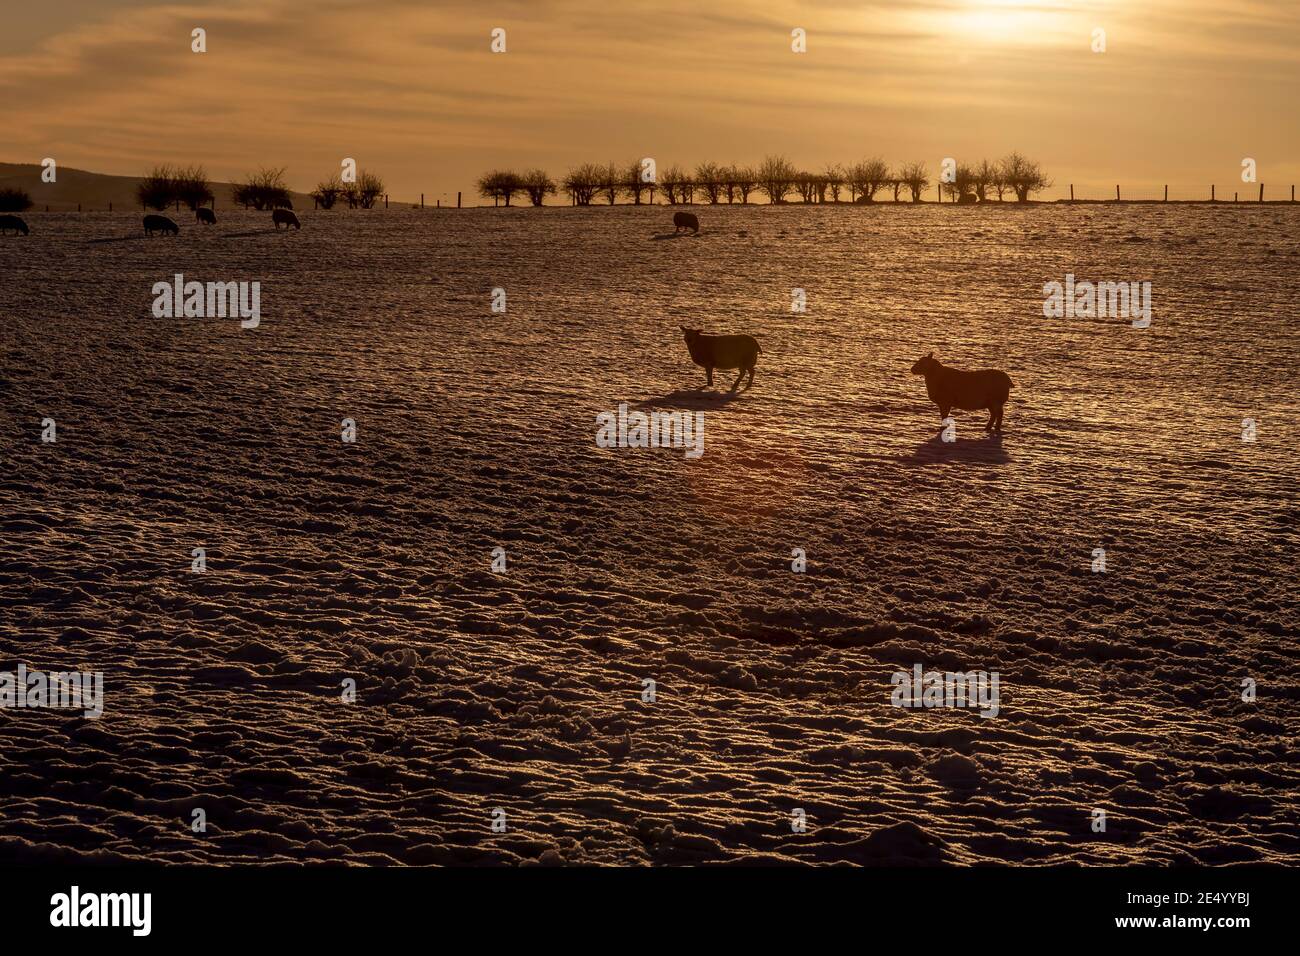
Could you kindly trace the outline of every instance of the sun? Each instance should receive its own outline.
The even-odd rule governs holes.
[[[1050,0],[966,0],[966,9],[946,16],[948,33],[973,39],[1006,43],[1038,43],[1059,27],[1059,14],[1065,12],[1065,7]]]

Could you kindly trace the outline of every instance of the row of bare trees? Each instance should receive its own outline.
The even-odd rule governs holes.
[[[196,209],[213,201],[214,195],[203,166],[172,166],[163,164],[157,166],[137,184],[136,195],[143,208],[163,210],[174,205],[183,204],[192,210]]]
[[[749,203],[751,195],[762,194],[770,204],[787,203],[794,197],[805,203],[869,203],[889,194],[896,203],[905,190],[912,202],[920,202],[931,181],[925,162],[909,162],[893,168],[877,157],[848,165],[829,165],[816,174],[802,170],[781,156],[767,156],[758,166],[699,164],[692,173],[676,165],[658,174],[647,161],[579,165],[557,183],[541,168],[522,173],[497,169],[482,176],[476,184],[480,195],[508,207],[515,196],[526,196],[536,207],[563,189],[576,206],[602,201],[612,205],[622,196],[635,204],[654,203],[656,192],[670,205],[692,204],[698,200],[708,203]],[[940,181],[942,192],[955,202],[984,202],[994,193],[1001,202],[1008,193],[1022,202],[1051,185],[1038,164],[1014,152],[996,163],[985,160],[976,165],[959,165]]]
[[[354,180],[346,182],[337,174],[320,182],[310,194],[317,204],[324,209],[331,209],[341,200],[351,208],[371,209],[385,193],[385,184],[378,175],[366,170],[358,170]]]
[[[193,210],[212,202],[214,194],[203,166],[180,166],[159,165],[143,178],[137,186],[137,200],[146,208],[162,210],[174,205],[184,205]],[[232,199],[236,203],[259,210],[292,207],[291,192],[285,178],[286,168],[261,168],[233,186]],[[344,183],[337,175],[318,184],[311,196],[322,208],[329,209],[341,200],[353,208],[372,208],[384,193],[384,183],[379,176],[368,171],[358,171],[354,181]]]

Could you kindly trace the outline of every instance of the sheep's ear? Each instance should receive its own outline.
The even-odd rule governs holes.
[[[934,353],[932,351],[927,354],[927,358],[933,358]]]

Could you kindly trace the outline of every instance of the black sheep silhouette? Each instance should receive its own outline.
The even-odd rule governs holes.
[[[0,215],[0,234],[4,234],[8,229],[13,229],[16,234],[29,235],[29,228],[25,221],[20,217],[15,215]]]
[[[282,223],[286,229],[291,225],[297,229],[301,228],[299,221],[294,213],[288,209],[278,208],[273,211],[273,222],[277,231]]]
[[[196,214],[196,220],[200,223],[207,225],[211,225],[216,223],[215,213],[212,209],[204,207],[200,207],[195,210]]]
[[[694,214],[683,212],[678,212],[674,214],[673,220],[676,233],[687,228],[691,228],[696,235],[699,231],[699,223],[698,219]]]
[[[925,376],[928,397],[939,407],[941,421],[947,418],[953,408],[968,410],[988,409],[990,414],[984,430],[1001,432],[1004,407],[1013,384],[1006,372],[992,369],[966,371],[944,366],[929,353],[916,361],[911,370],[912,374]]]
[[[169,218],[164,216],[150,214],[143,217],[143,226],[146,235],[152,235],[154,231],[159,231],[175,235],[179,235],[179,226]]]
[[[707,385],[713,385],[713,368],[730,369],[737,368],[741,370],[730,390],[734,392],[739,386],[741,380],[748,373],[747,389],[752,386],[754,371],[761,348],[755,339],[748,335],[715,335],[696,330],[681,327],[692,361],[706,369]]]

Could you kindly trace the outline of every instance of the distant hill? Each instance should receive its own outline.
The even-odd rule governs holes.
[[[61,166],[57,167],[57,180],[53,183],[41,182],[42,167],[37,164],[22,164],[0,163],[0,188],[15,187],[25,190],[32,197],[34,210],[75,211],[80,203],[84,211],[107,210],[111,201],[116,211],[139,209],[135,193],[141,177],[107,175]],[[212,187],[218,209],[234,205],[231,197],[232,183],[212,182]],[[312,199],[306,193],[290,192],[296,209],[312,208]]]

